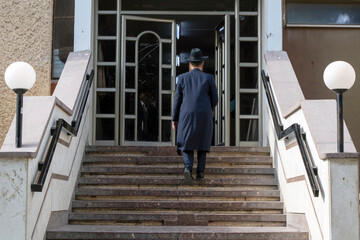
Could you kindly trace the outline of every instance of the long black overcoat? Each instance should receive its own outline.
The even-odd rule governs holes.
[[[212,138],[213,128],[212,109],[218,104],[218,95],[213,75],[205,73],[198,69],[195,69],[191,71],[177,76],[177,85],[173,110],[173,121],[178,121],[177,134],[177,145],[180,150],[201,150],[209,152]]]

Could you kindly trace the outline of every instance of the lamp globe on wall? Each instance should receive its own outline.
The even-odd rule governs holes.
[[[15,62],[8,66],[5,72],[5,81],[8,87],[14,91],[17,95],[16,123],[16,136],[15,143],[16,147],[21,147],[22,143],[22,120],[23,94],[27,92],[31,88],[32,88],[35,83],[36,79],[36,74],[34,68],[29,64],[25,62]]]
[[[344,152],[344,143],[343,120],[343,93],[352,87],[355,82],[356,75],[353,67],[349,63],[342,61],[336,61],[329,64],[326,68],[323,75],[324,81],[326,86],[337,94],[337,146],[338,152]]]

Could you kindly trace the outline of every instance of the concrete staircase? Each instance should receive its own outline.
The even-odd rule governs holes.
[[[176,155],[175,147],[88,147],[86,153],[68,220],[68,225],[50,229],[47,233],[47,239],[153,239],[223,239],[266,240],[273,239],[282,240],[289,239],[293,240],[308,239],[308,233],[297,230],[286,226],[286,217],[283,213],[283,204],[280,200],[280,193],[277,187],[272,161],[267,148],[213,147],[207,159],[204,181],[196,181],[194,186],[184,186],[182,158]]]

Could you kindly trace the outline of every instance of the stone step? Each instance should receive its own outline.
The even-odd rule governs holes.
[[[183,166],[179,167],[169,166],[146,166],[140,165],[135,167],[131,165],[114,166],[110,165],[104,166],[83,166],[80,171],[84,174],[118,174],[122,175],[127,174],[152,174],[150,175],[157,174],[183,174]],[[223,178],[228,174],[232,174],[239,175],[237,174],[246,175],[250,175],[254,174],[261,175],[274,175],[274,168],[237,168],[215,167],[208,167],[205,171],[206,174],[224,174]],[[196,168],[194,168],[192,172],[196,172]]]
[[[84,162],[83,165],[85,167],[107,167],[111,166],[116,167],[129,166],[136,167],[141,166],[145,167],[149,166],[158,167],[173,167],[183,169],[184,167],[184,163],[169,162],[169,163],[164,162],[158,163],[149,163],[145,164],[135,163],[129,163],[107,162],[98,162],[88,163]],[[272,164],[259,164],[257,163],[253,164],[249,163],[249,164],[228,163],[214,162],[210,163],[206,162],[206,168],[272,168]],[[197,161],[195,161],[193,166],[196,168],[197,164]]]
[[[269,240],[273,239],[280,240],[308,240],[308,233],[304,232],[288,227],[225,227],[203,226],[118,226],[104,226],[82,225],[66,225],[60,227],[49,229],[46,236],[48,240],[64,239],[80,240],[94,240],[106,239],[108,240],[117,239],[160,240],[182,240],[186,239],[207,240],[213,240],[217,239],[226,240]]]
[[[229,214],[207,213],[198,213],[194,214],[184,213],[143,213],[124,212],[120,213],[69,213],[69,223],[73,224],[116,225],[176,225],[174,224],[186,226],[193,225],[218,226],[222,225],[249,226],[285,226],[286,222],[286,215],[280,214]]]
[[[175,185],[180,186],[184,186],[184,178],[182,174],[177,176],[163,177],[152,177],[154,176],[146,177],[134,177],[130,178],[127,176],[107,176],[103,177],[95,176],[79,177],[78,182],[79,186],[119,186],[125,185],[152,186],[171,186]],[[196,185],[203,187],[230,186],[238,187],[247,186],[251,186],[268,187],[277,188],[277,183],[275,177],[272,175],[266,175],[261,177],[255,176],[244,177],[240,176],[236,178],[213,178],[206,175],[204,180],[200,181],[196,181]]]
[[[71,224],[47,230],[47,239],[61,239],[66,240],[89,239],[142,239],[151,240],[192,239],[203,240],[219,239],[268,240],[272,239],[283,240],[308,240],[308,233],[286,227],[286,216],[283,212],[284,205],[281,201],[269,148],[261,147],[212,147],[210,155],[208,153],[204,181],[195,181],[195,185],[189,186],[184,184],[183,168],[183,158],[176,153],[176,147],[172,146],[165,147],[153,146],[128,146],[106,147],[99,146],[95,147],[87,147],[80,175],[68,219]],[[196,167],[193,170],[195,178]],[[195,160],[194,166],[198,165]]]
[[[110,146],[90,146],[86,147],[86,151],[87,155],[93,154],[94,155],[125,155],[129,156],[134,155],[164,156],[178,156],[176,151],[176,147],[172,146]],[[270,152],[270,148],[266,147],[233,147],[215,146],[210,148],[210,152],[207,156],[247,156],[260,155],[269,156]]]
[[[76,198],[84,200],[84,197],[97,200],[102,199],[130,197],[142,197],[141,199],[148,197],[152,199],[168,197],[169,198],[174,198],[180,200],[191,198],[193,200],[195,199],[206,198],[207,201],[211,201],[216,199],[233,200],[250,200],[254,201],[258,200],[275,201],[280,199],[280,190],[238,190],[210,189],[180,189],[173,187],[172,188],[152,189],[121,189],[99,188],[79,188],[75,190]]]
[[[179,201],[175,200],[171,201],[152,201],[120,200],[101,200],[97,201],[85,200],[74,200],[72,204],[73,210],[74,212],[79,211],[93,211],[93,209],[104,212],[107,211],[115,211],[134,210],[138,211],[143,210],[159,210],[164,211],[168,210],[187,211],[228,211],[226,212],[235,211],[259,212],[268,210],[273,213],[282,213],[283,209],[283,203],[279,201],[205,201]]]
[[[85,157],[83,164],[84,166],[95,165],[102,165],[106,164],[117,165],[121,164],[142,165],[170,164],[183,164],[183,159],[179,156],[106,156],[98,156],[90,155]],[[272,166],[272,158],[269,156],[238,157],[219,157],[207,157],[206,162],[207,166],[215,164],[218,164],[225,165],[223,164],[239,166],[246,165],[251,165]],[[194,165],[196,166],[197,162],[196,159]]]

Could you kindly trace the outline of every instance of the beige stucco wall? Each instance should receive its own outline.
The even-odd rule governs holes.
[[[6,85],[4,79],[4,73],[8,65],[16,61],[23,61],[27,62],[33,66],[37,74],[36,85],[25,95],[49,96],[50,94],[52,36],[52,26],[53,4],[53,0],[19,0],[4,1],[0,1],[0,126],[0,147],[5,137],[11,122],[14,117],[16,104],[16,95]]]

